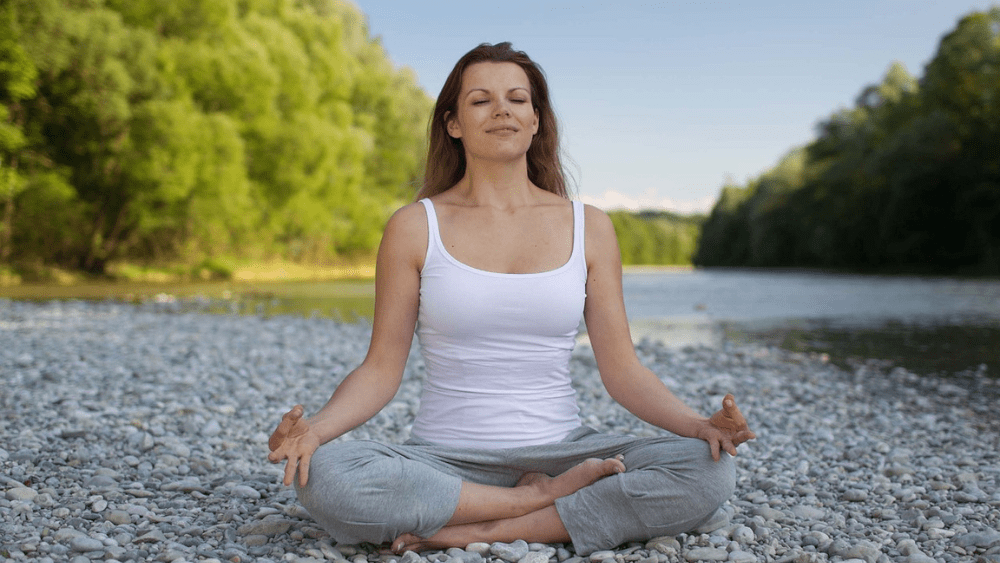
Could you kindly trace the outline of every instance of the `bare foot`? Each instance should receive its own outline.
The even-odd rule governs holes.
[[[540,496],[551,501],[571,494],[582,488],[587,486],[606,476],[624,472],[623,456],[619,455],[613,458],[605,459],[590,458],[571,468],[558,476],[553,477],[537,472],[526,473],[517,483],[516,487],[534,487]]]
[[[393,541],[390,548],[392,554],[402,555],[407,551],[418,553],[430,550],[441,550],[453,547],[459,547],[463,548],[474,541],[486,541],[490,538],[482,531],[485,527],[482,523],[471,525],[464,525],[453,527],[445,527],[432,538],[422,538],[410,533],[403,534]],[[455,539],[459,537],[466,539]]]
[[[406,533],[400,536],[393,541],[391,545],[391,552],[400,555],[407,551],[419,552],[431,548],[423,539],[413,534]]]
[[[391,548],[394,553],[401,554],[407,551],[419,552],[434,549],[443,549],[451,547],[464,547],[473,542],[511,542],[517,539],[523,539],[528,542],[547,543],[565,543],[571,540],[554,505],[549,505],[543,509],[518,517],[459,525],[446,526],[429,538],[422,538],[410,533],[403,534],[392,541]]]

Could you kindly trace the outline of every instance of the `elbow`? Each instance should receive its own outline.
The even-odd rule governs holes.
[[[629,378],[621,376],[621,374],[617,374],[613,377],[603,377],[602,379],[604,386],[610,397],[618,403],[628,408],[628,406],[635,394],[636,390],[634,382],[629,380]]]

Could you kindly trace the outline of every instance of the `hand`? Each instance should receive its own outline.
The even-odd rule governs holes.
[[[320,444],[320,440],[303,418],[304,409],[302,405],[296,405],[292,410],[285,414],[269,440],[269,447],[271,452],[268,456],[268,460],[275,464],[287,458],[284,474],[283,484],[287,486],[292,484],[296,469],[299,474],[299,485],[303,487],[307,484],[309,464],[311,457]]]
[[[749,430],[747,422],[736,405],[733,394],[727,394],[723,400],[723,409],[717,412],[707,421],[707,425],[700,437],[709,442],[713,459],[720,460],[720,448],[733,456],[737,455],[736,447],[745,441],[756,438],[755,433]]]

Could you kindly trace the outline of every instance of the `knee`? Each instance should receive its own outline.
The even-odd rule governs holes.
[[[392,523],[391,495],[400,479],[401,465],[397,458],[391,457],[364,442],[345,442],[326,445],[317,450],[311,461],[306,487],[299,487],[296,479],[296,490],[299,501],[312,517],[337,541],[343,543],[381,543],[395,538],[396,528]]]
[[[709,514],[731,497],[735,491],[736,483],[736,477],[735,462],[729,454],[722,452],[719,460],[715,461],[710,457],[704,465],[702,482],[704,489],[704,501],[707,508],[712,508],[708,512]]]
[[[665,491],[670,491],[674,501],[680,500],[695,511],[703,510],[709,514],[731,497],[735,489],[735,464],[728,454],[723,453],[719,461],[714,461],[709,454],[699,460],[681,467],[667,465],[653,470],[653,487]]]
[[[722,452],[718,461],[713,459],[708,444],[699,440],[687,462],[685,469],[687,476],[685,480],[688,485],[688,500],[695,513],[703,512],[705,517],[709,516],[727,500],[731,497],[735,490],[736,480],[735,462],[729,454]]]
[[[635,511],[650,531],[664,536],[689,531],[709,517],[732,495],[735,489],[735,464],[730,455],[723,453],[719,461],[713,460],[706,443],[700,440],[686,441],[683,448],[673,447],[672,455],[661,457],[659,462],[648,466],[638,472],[634,481],[626,479],[626,493]]]

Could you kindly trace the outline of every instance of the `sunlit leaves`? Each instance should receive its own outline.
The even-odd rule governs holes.
[[[408,70],[396,70],[365,28],[364,18],[352,4],[337,0],[89,0],[9,0],[0,11],[0,29],[9,30],[0,41],[0,153],[7,194],[18,185],[18,200],[10,199],[12,240],[18,241],[16,260],[43,260],[101,272],[109,260],[200,261],[204,256],[275,257],[322,262],[348,254],[373,252],[388,214],[412,194],[422,166],[425,126],[431,102]],[[63,225],[40,220],[31,235],[17,231],[45,214],[63,217]],[[22,163],[15,178],[12,158]],[[72,237],[59,229],[74,229]]]
[[[644,212],[636,214],[622,211],[608,213],[615,229],[624,265],[688,265],[697,246],[701,217],[682,217],[666,212]]]

